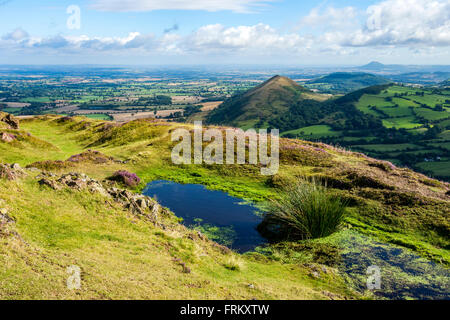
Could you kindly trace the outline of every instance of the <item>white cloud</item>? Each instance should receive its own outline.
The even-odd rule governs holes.
[[[225,27],[219,24],[202,26],[189,35],[183,37],[175,33],[165,33],[159,37],[149,34],[142,34],[133,31],[124,37],[90,37],[86,35],[78,36],[66,36],[58,35],[47,38],[28,38],[23,41],[10,41],[6,44],[11,47],[11,42],[19,49],[45,49],[70,52],[121,51],[129,52],[131,50],[150,53],[161,52],[182,54],[189,53],[197,53],[206,54],[212,52],[249,52],[256,52],[260,55],[268,55],[285,50],[295,53],[308,49],[311,45],[311,39],[304,38],[295,33],[281,34],[268,25],[258,24],[251,26]]]
[[[227,28],[219,24],[207,25],[200,28],[187,38],[183,45],[190,51],[221,50],[256,50],[262,53],[272,53],[273,50],[288,50],[297,51],[305,48],[307,41],[297,34],[292,33],[288,34],[279,34],[276,30],[265,24],[259,24],[251,26],[245,26],[231,27]]]
[[[134,11],[172,10],[192,10],[215,11],[227,10],[237,12],[249,12],[256,8],[274,0],[93,0],[93,8],[98,10],[105,11],[125,12]]]
[[[355,32],[349,35],[347,39],[343,40],[342,45],[351,46],[377,46],[384,45],[407,46],[423,45],[436,46],[446,46],[450,45],[450,0],[388,0],[368,7],[366,13],[367,17],[365,25]]]
[[[299,27],[312,27],[321,29],[336,28],[340,28],[338,29],[349,27],[355,25],[358,12],[356,8],[350,6],[342,8],[337,8],[331,7],[323,8],[323,6],[319,6],[311,10],[307,16],[303,17],[300,21]]]
[[[432,57],[437,55],[441,58],[447,56],[450,45],[450,0],[387,0],[371,6],[365,11],[358,11],[351,7],[340,8],[324,7],[315,8],[299,22],[301,27],[298,31],[281,32],[267,24],[243,25],[230,27],[219,24],[212,24],[203,26],[186,35],[180,35],[175,27],[160,35],[144,34],[133,32],[121,37],[71,36],[58,35],[46,38],[32,37],[20,27],[0,38],[0,46],[5,52],[22,50],[31,53],[41,52],[56,54],[60,53],[77,54],[129,55],[134,54],[145,56],[149,55],[193,57],[237,57],[249,60],[253,58],[276,57],[283,59],[287,57],[295,61],[296,57],[313,57],[318,60],[323,55],[332,59],[348,56],[390,56],[410,54]],[[211,1],[216,4],[221,1]]]
[[[2,37],[3,40],[7,40],[18,41],[28,38],[29,36],[27,32],[21,28],[16,28],[15,30],[7,34]]]

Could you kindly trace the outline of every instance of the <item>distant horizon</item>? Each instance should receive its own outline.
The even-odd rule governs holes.
[[[372,61],[362,64],[273,64],[267,63],[269,64],[231,63],[222,64],[218,63],[190,64],[165,64],[161,63],[149,64],[112,64],[84,63],[71,63],[63,64],[41,63],[34,63],[14,64],[0,63],[0,67],[5,66],[15,67],[40,66],[81,66],[104,67],[190,67],[188,66],[197,67],[206,67],[210,66],[217,67],[235,67],[239,66],[258,67],[282,67],[291,68],[314,67],[363,67],[375,62],[387,66],[450,66],[450,63],[446,64],[425,63],[421,64],[395,63],[385,63],[378,61]]]

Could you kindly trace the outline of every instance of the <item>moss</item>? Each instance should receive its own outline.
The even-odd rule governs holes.
[[[380,269],[381,290],[370,291],[375,297],[379,297],[391,299],[445,299],[449,293],[446,284],[449,274],[449,270],[430,262],[407,249],[401,248],[410,245],[410,243],[402,243],[400,247],[379,242],[362,235],[356,232],[349,230],[336,236],[335,240],[342,248],[342,262],[338,268],[348,275],[347,280],[349,284],[362,293],[369,293],[366,283],[367,279],[367,268],[370,266],[376,266]]]
[[[341,259],[340,254],[341,250],[338,246],[332,243],[327,243],[327,241],[315,240],[306,240],[298,242],[290,242],[292,241],[276,243],[266,247],[260,247],[256,249],[256,252],[263,254],[269,258],[276,261],[281,261],[285,263],[294,263],[298,264],[313,263],[321,264],[329,266],[337,266],[340,262]]]

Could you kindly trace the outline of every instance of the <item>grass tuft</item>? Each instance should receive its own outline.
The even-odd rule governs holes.
[[[244,266],[244,265],[243,261],[238,258],[234,256],[230,256],[232,257],[227,258],[223,265],[226,269],[233,271],[241,271]]]
[[[269,204],[267,213],[265,214],[263,222],[259,226],[260,231],[271,239],[280,239],[298,240],[327,237],[338,230],[343,220],[347,205],[345,200],[338,197],[327,192],[326,187],[314,182],[308,182],[298,183],[285,187],[286,190],[279,200],[273,201]]]

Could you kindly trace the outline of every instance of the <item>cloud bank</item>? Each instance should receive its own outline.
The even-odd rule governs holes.
[[[60,35],[44,38],[30,36],[25,30],[18,28],[4,35],[0,40],[0,48],[6,50],[21,50],[27,52],[48,52],[74,54],[87,54],[100,53],[104,54],[173,55],[184,56],[231,55],[244,57],[281,56],[320,55],[325,53],[335,55],[352,55],[360,53],[364,50],[383,50],[391,53],[397,50],[408,50],[417,54],[447,54],[450,47],[450,0],[386,0],[371,6],[361,12],[352,7],[337,8],[331,7],[319,7],[314,9],[306,16],[300,19],[296,29],[286,32],[282,32],[264,23],[229,27],[219,24],[211,24],[203,26],[186,35],[179,35],[177,25],[167,29],[160,35],[132,32],[121,37],[70,36]],[[209,3],[209,9],[219,8],[241,9],[250,4],[261,3],[261,1],[216,1],[193,1],[191,6]],[[119,1],[128,4],[127,8],[140,5],[140,8],[155,8],[163,4],[158,1],[130,1]],[[166,6],[179,6],[181,1],[166,1]],[[107,1],[112,5],[116,1]]]

